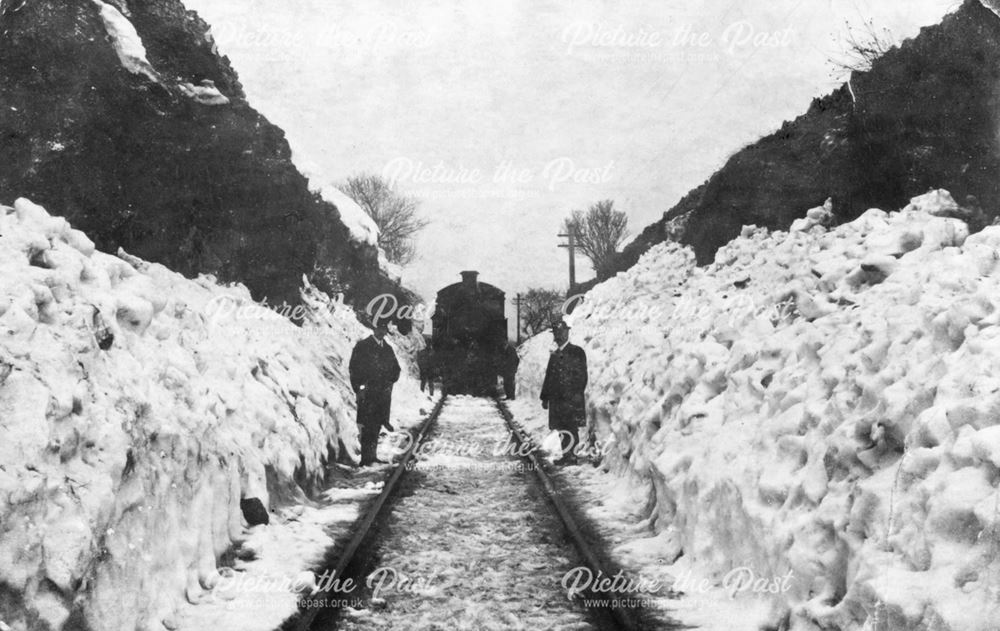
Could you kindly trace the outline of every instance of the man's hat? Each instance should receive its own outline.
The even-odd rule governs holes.
[[[562,318],[553,321],[551,328],[553,331],[561,329],[569,331],[570,327]]]

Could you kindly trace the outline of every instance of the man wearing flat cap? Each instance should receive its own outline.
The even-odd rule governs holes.
[[[392,431],[390,422],[391,396],[393,386],[400,376],[400,367],[394,353],[385,338],[388,328],[388,322],[384,319],[374,321],[372,336],[359,341],[353,350],[349,364],[350,381],[357,398],[357,422],[359,429],[361,449],[360,466],[367,466],[381,463],[376,456],[377,447],[380,430],[383,426]]]
[[[569,342],[569,325],[561,319],[553,324],[552,331],[557,347],[550,355],[541,392],[542,407],[549,410],[549,428],[560,433],[562,456],[556,461],[556,465],[576,464],[576,454],[572,452],[579,446],[579,427],[585,423],[585,405],[584,390],[588,380],[586,354],[582,348]]]

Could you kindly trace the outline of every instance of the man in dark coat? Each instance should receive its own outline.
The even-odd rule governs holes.
[[[436,364],[432,349],[429,345],[417,352],[417,362],[419,371],[421,392],[425,391],[425,386],[427,387],[431,396],[434,396],[434,384],[437,377]]]
[[[359,341],[353,349],[349,365],[350,380],[357,397],[357,422],[359,427],[361,450],[361,467],[381,462],[376,456],[379,433],[382,426],[392,431],[390,423],[391,394],[394,383],[399,379],[400,367],[394,353],[384,338],[388,330],[386,321],[377,321],[372,336]]]
[[[515,400],[515,384],[516,374],[519,363],[519,358],[517,350],[513,345],[508,342],[505,346],[502,354],[501,361],[502,368],[501,372],[503,380],[506,400]]]
[[[550,355],[541,392],[542,407],[549,410],[549,428],[560,433],[562,455],[556,464],[575,464],[577,455],[573,452],[579,444],[579,428],[585,421],[585,407],[584,390],[588,380],[586,355],[583,349],[569,342],[569,327],[562,319],[554,324],[552,331],[557,347]]]

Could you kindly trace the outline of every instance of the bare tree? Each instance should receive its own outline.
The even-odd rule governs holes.
[[[532,288],[521,296],[521,319],[522,333],[526,336],[532,336],[544,330],[552,324],[554,320],[561,316],[561,308],[564,301],[563,295],[555,290],[539,288]]]
[[[876,27],[873,20],[869,18],[858,27],[846,22],[847,34],[845,38],[843,56],[839,58],[829,57],[830,63],[834,66],[835,72],[865,72],[870,70],[874,61],[896,46],[897,41],[891,30],[884,27],[880,29]]]
[[[602,200],[590,206],[588,211],[574,210],[564,223],[564,230],[575,234],[575,244],[591,262],[599,278],[607,275],[620,247],[626,237],[628,220],[625,212],[614,210],[612,200]]]
[[[427,226],[429,222],[417,214],[419,202],[415,199],[404,195],[396,190],[394,183],[376,174],[362,173],[348,178],[338,186],[361,207],[372,219],[379,229],[378,244],[383,250],[390,261],[402,265],[412,262],[416,253],[413,239],[415,234]]]

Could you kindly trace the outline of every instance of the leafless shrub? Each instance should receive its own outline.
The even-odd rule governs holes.
[[[378,243],[390,261],[402,265],[412,262],[416,254],[413,236],[428,225],[428,221],[418,215],[419,202],[415,199],[404,195],[396,190],[394,183],[379,175],[367,173],[362,173],[348,178],[338,186],[361,207],[372,219],[379,229]]]

